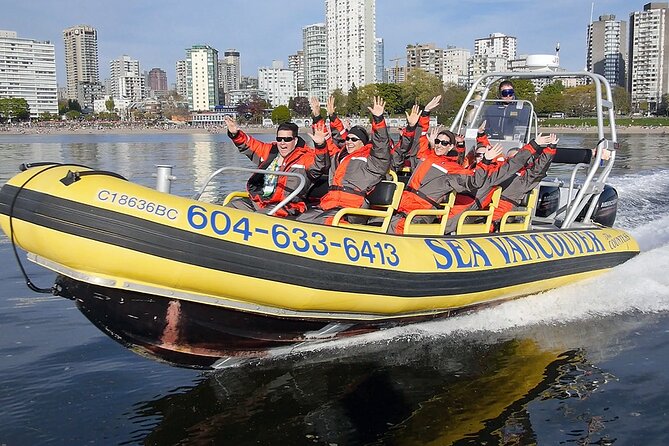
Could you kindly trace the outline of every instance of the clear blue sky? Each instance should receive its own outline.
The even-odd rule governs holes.
[[[170,85],[175,82],[174,67],[176,60],[185,58],[185,49],[194,44],[207,44],[222,52],[229,47],[241,51],[242,74],[256,76],[258,66],[269,66],[274,59],[287,61],[287,56],[302,48],[302,26],[324,21],[324,0],[204,0],[194,1],[172,0],[117,0],[113,2],[90,0],[0,0],[0,29],[18,32],[19,37],[51,41],[56,47],[58,85],[65,86],[64,56],[62,29],[83,23],[98,29],[98,44],[101,79],[108,77],[109,61],[125,54],[139,61],[143,72],[157,66],[166,71]],[[384,38],[386,66],[391,58],[405,55],[405,45],[412,43],[433,43],[442,48],[452,45],[473,50],[474,39],[498,32],[517,37],[519,54],[553,54],[556,41],[560,43],[561,67],[571,70],[582,70],[585,64],[585,38],[592,0],[412,0],[376,0],[377,37]],[[642,10],[647,1],[627,0],[595,0],[594,19],[603,14],[615,14],[618,19],[629,21],[629,12]]]

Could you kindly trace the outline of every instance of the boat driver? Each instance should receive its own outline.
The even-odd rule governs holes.
[[[495,140],[509,140],[524,141],[526,134],[528,130],[531,117],[531,110],[524,102],[516,100],[515,90],[512,81],[505,80],[500,83],[498,93],[498,100],[493,104],[488,104],[483,111],[482,120],[486,121],[486,129],[488,137]]]

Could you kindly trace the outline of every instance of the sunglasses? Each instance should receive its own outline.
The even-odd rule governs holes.
[[[452,144],[450,140],[441,140],[437,138],[436,138],[434,142],[435,142],[435,145],[439,145],[440,144],[444,146],[450,145]]]
[[[480,158],[484,157],[485,153],[483,152],[476,152],[475,158],[476,156],[476,158]]]
[[[281,137],[277,136],[276,139],[277,142],[292,142],[295,138],[291,136],[287,137]]]
[[[360,139],[356,137],[352,136],[347,136],[346,139],[346,141],[350,141],[355,142],[360,141]]]
[[[515,92],[514,89],[505,89],[501,90],[501,96],[503,97],[507,97],[514,96]]]

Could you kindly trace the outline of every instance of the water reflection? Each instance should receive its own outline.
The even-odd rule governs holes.
[[[530,402],[542,399],[580,398],[595,389],[603,374],[589,365],[582,350],[563,351],[543,348],[529,337],[495,342],[455,339],[416,343],[411,339],[395,341],[390,345],[368,345],[348,348],[344,357],[325,352],[302,358],[291,357],[259,365],[221,371],[209,376],[195,387],[185,392],[166,396],[137,405],[133,415],[142,420],[157,418],[161,420],[145,437],[144,444],[474,444],[534,444],[538,440],[526,407]]]

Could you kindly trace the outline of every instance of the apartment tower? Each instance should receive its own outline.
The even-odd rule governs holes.
[[[311,24],[302,28],[303,40],[304,68],[304,78],[305,88],[309,93],[309,97],[317,97],[321,103],[325,103],[328,96],[328,84],[327,80],[328,72],[328,64],[327,41],[326,27],[324,23]]]
[[[0,98],[24,98],[29,106],[31,118],[36,118],[43,113],[58,114],[58,107],[55,52],[54,45],[47,41],[40,41],[18,37],[16,32],[0,30]]]
[[[669,23],[669,3],[649,3],[644,6],[643,11],[630,13],[629,58],[629,76],[628,89],[633,108],[639,108],[644,104],[643,108],[650,112],[655,112],[664,95],[669,93],[669,33],[666,28]]]
[[[325,0],[326,24],[328,56],[328,86],[329,92],[339,89],[346,94],[353,84],[357,87],[375,82],[376,64],[375,7],[375,0]]]
[[[79,83],[95,84],[99,84],[99,71],[97,37],[97,30],[87,25],[78,25],[64,30],[63,34],[65,53],[65,64],[67,83],[67,98],[79,100],[80,104],[83,105],[84,99],[78,97]]]
[[[587,70],[603,76],[608,80],[611,85],[626,86],[627,34],[627,22],[616,20],[615,15],[601,15],[599,20],[590,24],[588,28]]]
[[[194,45],[187,50],[186,63],[186,81],[187,99],[190,109],[194,111],[213,111],[219,103],[218,72],[218,51],[207,45]]]

